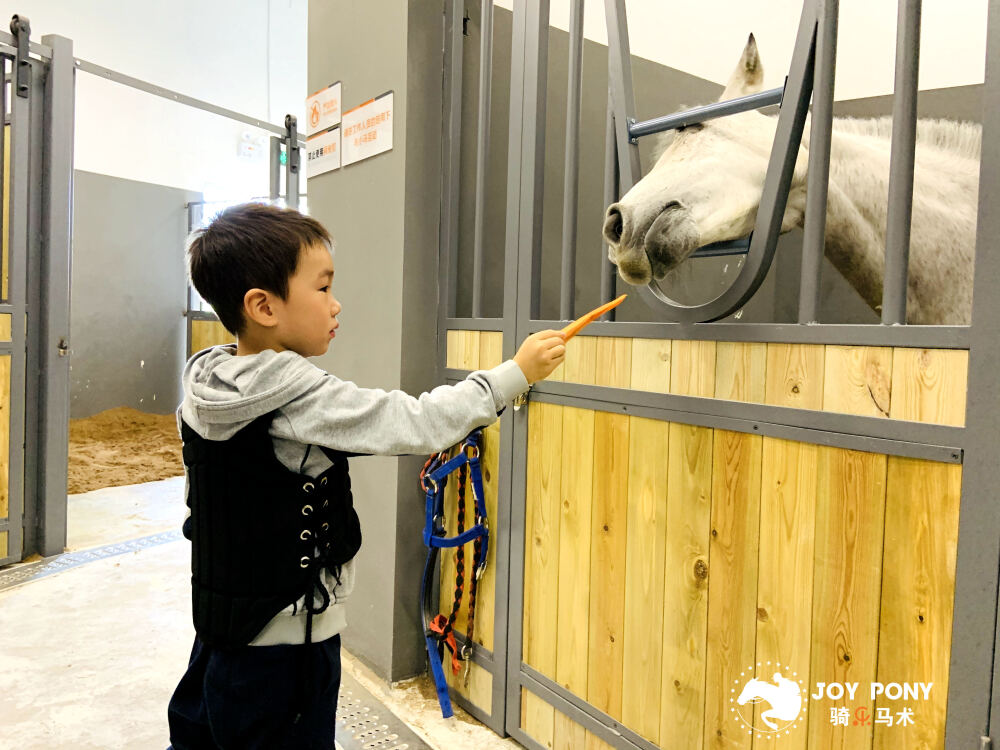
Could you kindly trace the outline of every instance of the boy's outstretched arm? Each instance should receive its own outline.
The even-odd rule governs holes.
[[[493,423],[501,412],[532,384],[548,376],[565,359],[565,345],[561,332],[548,330],[527,337],[513,358],[489,370],[478,370],[453,386],[443,385],[415,397],[398,390],[367,389],[327,374],[313,388],[282,407],[272,426],[272,434],[305,443],[319,445],[350,453],[377,455],[424,454],[444,449],[460,441],[473,429]]]

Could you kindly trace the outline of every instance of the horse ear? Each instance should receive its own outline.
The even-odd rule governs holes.
[[[751,32],[739,62],[731,76],[726,87],[719,100],[723,101],[759,92],[763,87],[763,68],[761,63],[755,38]]]

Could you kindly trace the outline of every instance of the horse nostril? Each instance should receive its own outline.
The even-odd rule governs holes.
[[[618,244],[621,240],[624,229],[624,221],[622,213],[617,204],[609,207],[604,225],[603,232],[606,239],[612,244]]]

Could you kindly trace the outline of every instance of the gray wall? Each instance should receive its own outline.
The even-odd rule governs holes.
[[[71,418],[86,417],[110,408],[126,405],[148,413],[171,414],[182,398],[180,380],[186,347],[184,245],[187,232],[186,202],[201,200],[198,193],[76,170],[75,178],[71,300]]]
[[[344,111],[391,88],[394,92],[394,150],[309,180],[309,212],[329,229],[335,240],[336,295],[343,305],[337,339],[326,355],[315,360],[320,367],[364,387],[399,388],[416,395],[435,386],[438,221],[439,213],[442,18],[440,5],[417,0],[373,0],[363,3],[310,3],[308,90],[316,90],[334,80],[341,80]],[[359,553],[357,588],[348,603],[348,629],[343,635],[345,647],[386,679],[398,680],[425,668],[417,601],[424,550],[421,539],[422,497],[416,484],[423,457],[366,457],[351,460],[352,482],[366,542]]]

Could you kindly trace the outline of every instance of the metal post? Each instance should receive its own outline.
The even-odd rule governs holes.
[[[297,118],[290,114],[285,117],[286,134],[286,207],[298,210],[299,205],[299,183],[300,151],[297,134]]]
[[[569,41],[569,64],[567,96],[563,215],[561,273],[560,317],[564,320],[574,319],[575,269],[575,254],[577,235],[577,206],[578,190],[580,113],[582,92],[583,18],[584,0],[574,0],[571,6]]]
[[[444,86],[445,110],[445,133],[442,151],[442,208],[440,241],[442,264],[447,286],[445,296],[445,316],[451,318],[456,317],[457,307],[459,200],[461,143],[461,119],[464,0],[451,0],[446,19],[444,54],[445,81]]]
[[[280,181],[281,165],[280,161],[281,157],[282,143],[280,138],[272,135],[269,139],[269,200],[273,203],[277,201],[280,197]]]
[[[996,501],[996,471],[1000,461],[1000,424],[996,412],[1000,399],[1000,256],[1000,214],[993,205],[1000,190],[1000,0],[989,0],[982,110],[982,149],[979,184],[972,319],[970,330],[968,383],[964,454],[955,577],[955,591],[944,746],[949,750],[995,746],[1000,737],[1000,649],[996,648],[1000,635],[996,629],[998,576],[1000,553],[1000,506]],[[980,744],[980,738],[989,735],[995,744]]]
[[[45,82],[42,193],[42,227],[44,242],[40,259],[39,310],[35,340],[38,346],[39,410],[37,452],[37,492],[44,505],[39,520],[41,553],[46,556],[63,552],[67,537],[67,490],[70,388],[69,377],[70,353],[70,292],[71,270],[75,77],[72,40],[48,34],[41,41],[53,50]]]
[[[716,102],[675,113],[632,124],[628,129],[630,140],[634,141],[640,137],[703,122],[708,120],[727,116],[782,103],[784,88],[780,87],[720,102]]]
[[[817,322],[822,264],[824,254],[830,154],[832,129],[839,0],[821,0],[818,11],[811,128],[808,168],[807,189],[798,322],[804,324]]]
[[[474,267],[473,278],[472,318],[482,318],[484,234],[485,224],[485,200],[487,189],[487,170],[489,146],[491,99],[493,35],[493,0],[482,0],[481,7],[480,63],[478,129],[473,256]]]
[[[619,175],[615,133],[615,128],[612,99],[609,90],[607,113],[604,176],[604,205],[609,206],[617,200],[618,196],[617,189],[619,181]],[[616,287],[616,267],[609,259],[609,246],[607,242],[602,242],[603,252],[601,280],[601,303],[607,303],[613,299]],[[614,321],[616,310],[614,309],[602,316],[601,320]]]
[[[631,139],[629,129],[635,110],[631,70],[631,61],[625,4],[625,0],[605,0],[606,21],[608,34],[609,88],[613,103],[620,175],[620,194],[627,192],[641,177],[638,147]]]
[[[882,323],[888,325],[906,324],[907,284],[915,153],[921,8],[921,0],[899,0],[898,11],[895,80],[886,237],[885,268],[882,307]]]

